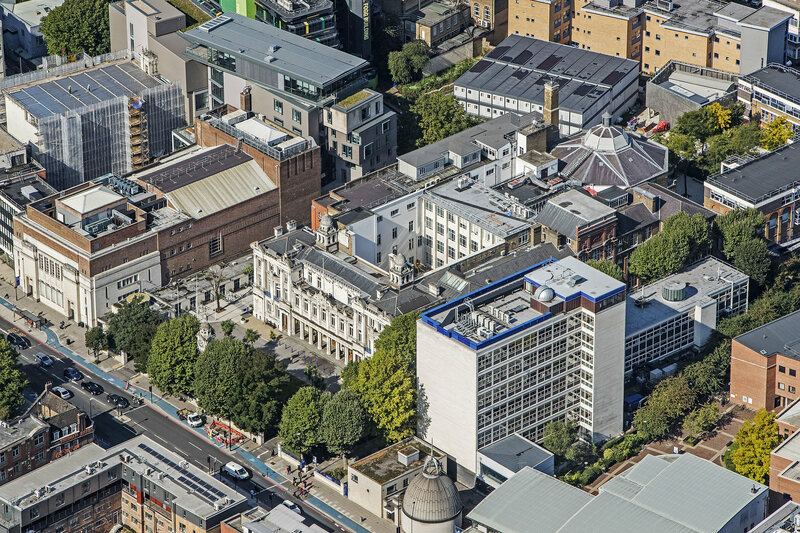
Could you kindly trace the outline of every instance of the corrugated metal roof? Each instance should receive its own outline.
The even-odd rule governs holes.
[[[167,198],[175,208],[195,218],[201,218],[237,205],[254,197],[277,188],[255,161],[250,160],[174,190],[166,194]]]

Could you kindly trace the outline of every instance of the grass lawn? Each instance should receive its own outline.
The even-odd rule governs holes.
[[[191,29],[193,27],[208,21],[211,17],[190,0],[166,0],[172,5],[178,9],[186,15],[187,29]]]

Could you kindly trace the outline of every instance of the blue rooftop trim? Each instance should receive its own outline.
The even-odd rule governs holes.
[[[582,297],[594,303],[600,302],[625,290],[626,286],[623,286],[603,294],[595,298],[587,294],[582,291],[578,291],[570,296],[565,296],[559,293],[554,290],[554,294],[566,302],[570,301],[578,297]],[[530,283],[537,288],[542,285],[528,278],[526,273],[524,280]]]

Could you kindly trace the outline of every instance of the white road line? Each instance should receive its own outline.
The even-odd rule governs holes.
[[[202,452],[202,449],[198,446],[192,443],[187,441],[187,445],[188,444],[193,447]]]

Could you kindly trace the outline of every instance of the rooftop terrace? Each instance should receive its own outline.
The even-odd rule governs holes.
[[[416,438],[410,438],[402,441],[375,453],[357,462],[350,465],[352,469],[362,473],[371,479],[382,484],[392,480],[414,469],[421,468],[432,450],[436,458],[444,457],[444,453]],[[406,456],[419,451],[419,458],[407,466],[399,462],[398,454],[401,450]]]

